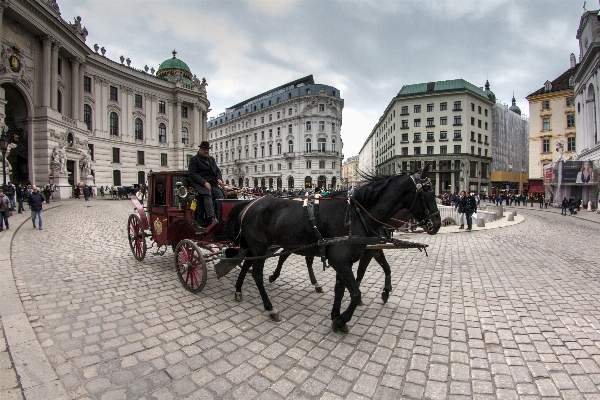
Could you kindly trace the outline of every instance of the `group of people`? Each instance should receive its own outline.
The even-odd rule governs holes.
[[[459,222],[460,224],[459,229],[465,229],[465,219],[467,226],[466,231],[472,231],[472,218],[473,214],[477,212],[477,208],[478,204],[477,198],[468,191],[462,191],[460,192],[455,204],[455,208],[458,212],[459,216]]]
[[[571,216],[577,213],[577,210],[579,210],[582,203],[581,199],[580,198],[570,197],[568,200],[567,197],[564,197],[561,203],[561,215],[567,215],[567,208],[569,211]]]
[[[80,199],[83,194],[85,201],[89,201],[89,198],[94,196],[93,186],[89,185],[80,183],[76,185],[75,185],[73,189],[73,198]]]
[[[38,187],[28,182],[25,186],[20,183],[15,187],[10,181],[5,187],[0,189],[0,231],[7,230],[10,228],[9,219],[16,207],[19,214],[25,211],[23,204],[26,200],[31,211],[31,218],[34,228],[36,228],[36,220],[38,221],[39,229],[42,230],[42,211],[44,199]]]

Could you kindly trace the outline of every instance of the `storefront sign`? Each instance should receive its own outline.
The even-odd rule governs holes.
[[[545,175],[545,184],[551,184],[553,181],[553,169],[552,167],[548,167],[544,169]]]

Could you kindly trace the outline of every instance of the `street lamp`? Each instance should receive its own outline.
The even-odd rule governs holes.
[[[0,151],[2,152],[3,174],[3,188],[6,187],[6,153],[8,149],[8,147],[12,142],[9,136],[6,132],[7,132],[6,126],[3,126],[1,132],[2,132],[0,136]]]

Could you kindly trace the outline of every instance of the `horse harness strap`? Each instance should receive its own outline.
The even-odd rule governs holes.
[[[320,196],[316,197],[314,201],[305,198],[304,202],[303,207],[308,216],[310,226],[318,241],[317,243],[319,247],[319,255],[323,264],[323,271],[328,267],[326,260],[326,241],[323,237],[318,228],[320,222],[320,218],[319,207],[320,209],[319,200]]]
[[[258,201],[261,199],[267,197],[265,196],[266,197],[261,197],[253,200],[245,207],[240,216],[240,230],[238,234],[238,238],[241,235],[242,227],[243,220],[247,212],[250,208],[253,205]]]

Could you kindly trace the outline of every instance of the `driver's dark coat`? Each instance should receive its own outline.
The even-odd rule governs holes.
[[[218,186],[217,180],[222,180],[221,172],[216,163],[216,161],[212,156],[204,157],[198,153],[190,159],[188,170],[190,177],[192,181],[192,185],[197,193],[202,194],[211,194],[211,191],[203,186],[207,181],[213,186]]]

